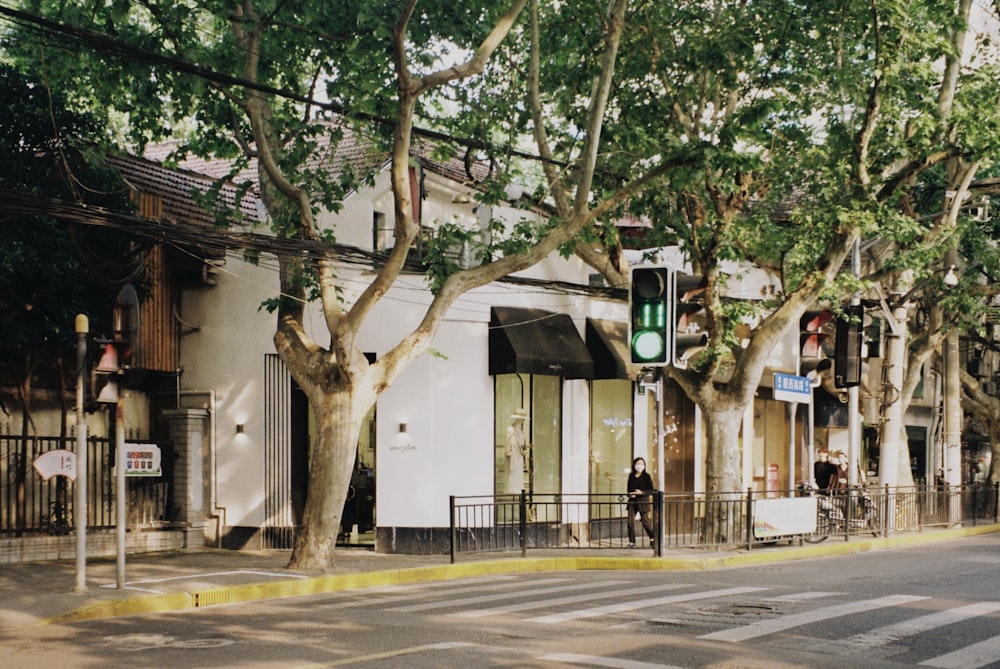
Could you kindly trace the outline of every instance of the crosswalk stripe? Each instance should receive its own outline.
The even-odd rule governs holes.
[[[975,669],[996,663],[1000,658],[1000,636],[996,636],[981,642],[970,645],[962,649],[921,662],[920,665],[948,669]]]
[[[474,644],[462,642],[442,642],[394,650],[378,652],[362,656],[353,656],[321,663],[310,663],[297,669],[326,669],[343,666],[351,666],[374,661],[397,658],[409,655],[433,651],[450,650],[470,647]]]
[[[885,645],[947,625],[963,621],[967,619],[1000,611],[1000,602],[981,602],[937,612],[882,627],[849,637],[838,643],[851,647],[851,651],[860,650]]]
[[[699,636],[699,639],[739,642],[813,623],[834,618],[927,599],[929,597],[919,596],[896,595],[879,598],[852,602],[756,622],[741,627],[731,628]]]
[[[416,584],[412,586],[397,586],[406,590],[395,590],[391,596],[380,597],[331,603],[325,606],[332,608],[351,608],[382,605],[402,601],[411,601],[414,597],[425,596],[431,596],[445,593],[449,595],[509,589],[513,585],[509,582],[493,583],[454,588],[449,586],[454,582],[443,582],[439,583],[432,583]],[[530,581],[529,585],[533,587],[537,585],[547,585],[557,583],[565,583],[570,578],[547,578]],[[405,592],[408,590],[417,590],[417,593]],[[395,594],[401,591],[406,594]],[[367,591],[363,594],[367,595],[371,592]]]
[[[603,594],[590,593],[554,599],[526,602],[504,606],[485,609],[475,609],[457,612],[453,616],[475,618],[507,613],[523,611],[594,600],[601,597],[622,597],[683,588],[688,586],[684,584],[666,584],[658,586],[645,586],[628,589],[611,591]]]
[[[776,596],[763,599],[762,601],[769,602],[797,602],[824,598],[841,595],[846,593],[836,592],[812,591],[802,592]]]
[[[528,619],[527,622],[546,624],[558,623],[608,614],[629,611],[682,602],[755,592],[768,589],[760,587],[735,587],[723,589],[699,592],[656,598],[630,601],[609,605],[571,611]]]
[[[593,666],[604,667],[611,669],[684,669],[673,665],[657,664],[614,658],[571,653],[553,653],[537,658],[543,660],[556,661],[571,664],[581,664]]]
[[[395,612],[415,612],[450,607],[462,606],[512,599],[521,597],[551,594],[562,592],[609,587],[613,587],[629,583],[628,581],[598,581],[572,585],[526,590],[479,596],[424,603],[386,609]]]

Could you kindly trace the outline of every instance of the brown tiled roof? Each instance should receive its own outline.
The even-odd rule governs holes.
[[[378,149],[374,143],[347,126],[342,126],[343,139],[331,148],[328,136],[316,138],[320,145],[307,164],[310,169],[318,171],[325,167],[332,176],[339,176],[349,169],[356,175],[363,176],[376,173],[387,167],[391,158],[389,151]],[[443,161],[432,157],[439,145],[432,141],[415,138],[410,154],[419,158],[426,169],[461,184],[476,184],[490,177],[491,165],[481,160],[469,160],[467,168],[464,154],[460,153]],[[221,159],[217,160],[188,156],[178,162],[179,169],[216,179],[229,178],[233,162]],[[145,158],[162,164],[180,145],[179,141],[172,141],[146,147]],[[256,159],[251,159],[249,166],[231,179],[236,183],[247,181],[258,185],[257,164]]]
[[[209,190],[215,181],[214,177],[184,169],[168,168],[157,162],[133,156],[113,156],[108,158],[108,162],[118,168],[126,182],[140,194],[149,194],[157,196],[162,200],[162,218],[209,226],[215,225],[215,218],[191,196],[194,192],[203,193]],[[231,224],[251,225],[259,221],[256,195],[251,193],[241,199],[239,208],[242,216],[240,220],[230,220]],[[238,190],[235,184],[230,183],[223,186],[221,190],[225,203],[232,208],[236,200]]]
[[[176,167],[168,167],[163,164],[180,145],[176,142],[149,146],[144,157],[128,156],[110,156],[107,161],[120,170],[124,179],[139,195],[143,210],[139,212],[143,217],[212,228],[218,224],[218,218],[199,204],[193,194],[206,192],[222,179],[230,178],[233,161],[188,157],[179,161]],[[343,140],[334,145],[323,143],[309,160],[309,168],[318,171],[324,169],[334,178],[350,168],[359,177],[377,173],[386,167],[390,159],[389,152],[377,150],[374,143],[345,128]],[[252,161],[245,169],[221,186],[221,195],[227,209],[218,213],[232,229],[246,229],[265,220],[257,193],[257,161]],[[417,142],[410,154],[420,157],[425,169],[466,185],[473,185],[489,176],[489,166],[481,162],[470,161],[467,169],[464,157],[454,157],[443,161],[430,159],[435,146],[427,142]],[[232,210],[243,185],[252,184],[240,199],[238,216],[233,217]],[[194,253],[203,253],[195,249],[188,249]]]

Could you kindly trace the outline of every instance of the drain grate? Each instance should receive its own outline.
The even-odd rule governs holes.
[[[198,607],[210,606],[222,604],[226,604],[230,602],[230,591],[228,588],[199,592],[192,592],[193,606]]]

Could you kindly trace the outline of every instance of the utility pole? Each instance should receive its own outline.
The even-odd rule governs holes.
[[[75,316],[74,327],[77,338],[77,375],[76,398],[76,447],[77,475],[75,483],[74,513],[76,537],[76,570],[75,591],[86,592],[86,533],[88,513],[87,506],[87,482],[88,472],[87,449],[88,431],[84,406],[87,369],[87,338],[89,331],[89,318],[83,314]]]
[[[124,417],[124,389],[120,389],[118,399],[114,407],[115,423],[115,451],[116,509],[116,587],[120,590],[125,588],[125,580],[127,513],[126,484],[125,470],[126,465]]]
[[[848,438],[849,484],[853,486],[858,484],[858,473],[860,465],[861,441],[860,388],[856,385],[848,388]],[[859,278],[861,273],[860,246],[860,238],[855,236],[851,257],[853,277]],[[860,295],[856,292],[851,299],[851,305],[860,305]]]
[[[961,425],[962,421],[959,340],[959,332],[953,329],[946,337],[944,344],[944,463],[944,476],[950,493],[949,498],[949,524],[958,524],[960,495],[957,494],[962,482],[961,453]]]
[[[943,361],[944,381],[944,477],[950,492],[949,499],[949,525],[958,524],[960,516],[960,498],[959,489],[962,483],[961,448],[961,434],[963,414],[961,404],[962,397],[959,343],[959,331],[953,327],[946,336],[944,343]],[[951,274],[958,265],[958,248],[954,245],[950,245],[945,255],[945,263]],[[957,285],[957,281],[946,281],[946,285]]]

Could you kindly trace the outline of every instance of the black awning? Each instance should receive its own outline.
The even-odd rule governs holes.
[[[493,375],[511,373],[540,374],[572,379],[593,379],[594,367],[592,359],[570,316],[540,309],[507,307],[491,307],[489,338],[489,373]]]
[[[586,345],[594,362],[594,379],[614,379],[635,380],[642,366],[634,366],[629,362],[628,337],[628,328],[625,322],[587,318],[585,330]]]

